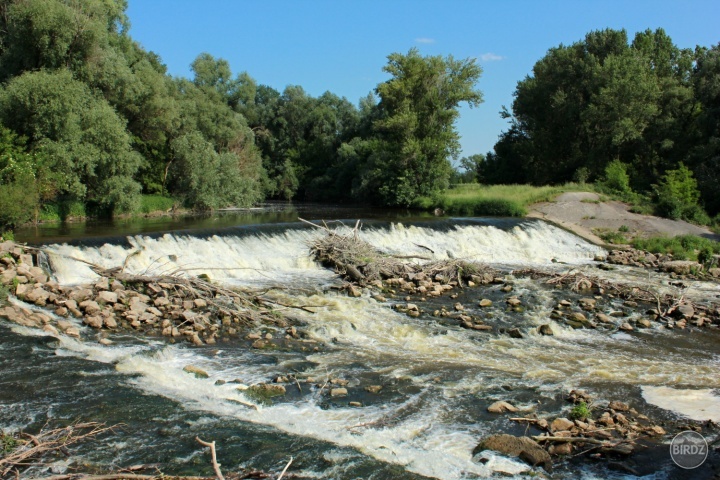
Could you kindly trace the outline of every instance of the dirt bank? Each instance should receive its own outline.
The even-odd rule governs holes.
[[[609,201],[601,202],[598,194],[590,192],[568,192],[557,197],[555,201],[535,204],[530,209],[529,217],[544,219],[560,226],[594,243],[603,245],[605,242],[594,233],[595,229],[603,229],[616,231],[623,226],[628,227],[631,236],[673,236],[691,234],[711,238],[718,240],[718,236],[708,229],[682,221],[673,220],[647,215],[643,215],[630,212],[628,205],[617,201]]]

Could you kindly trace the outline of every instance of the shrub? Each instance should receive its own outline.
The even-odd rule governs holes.
[[[586,402],[580,402],[574,406],[569,415],[570,419],[575,420],[579,420],[583,421],[590,417],[592,413],[591,408]]]
[[[616,159],[615,159],[606,166],[604,179],[601,184],[609,191],[623,195],[632,193],[629,176],[627,172],[627,165]]]

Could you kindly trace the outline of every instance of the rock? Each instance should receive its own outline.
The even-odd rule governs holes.
[[[634,329],[629,323],[625,322],[619,326],[619,328],[620,330],[625,331],[633,331]]]
[[[193,302],[195,308],[203,308],[207,307],[207,303],[206,300],[199,298],[198,299],[194,299]]]
[[[116,319],[112,316],[110,316],[105,318],[103,322],[105,327],[109,329],[113,329],[117,328],[118,325]]]
[[[641,318],[637,320],[637,326],[643,328],[651,328],[652,324],[650,320],[645,318]]]
[[[50,293],[41,288],[35,288],[26,294],[26,301],[34,303],[39,306],[45,306],[50,295]]]
[[[472,453],[477,453],[484,450],[491,450],[506,455],[519,458],[532,466],[542,466],[548,471],[551,464],[551,457],[540,445],[529,437],[518,437],[506,434],[496,434],[482,440]]]
[[[43,331],[52,335],[56,335],[55,336],[59,334],[58,330],[52,325],[47,324],[49,325],[43,325]]]
[[[609,403],[608,408],[612,409],[616,411],[625,412],[629,411],[630,409],[629,405],[623,402],[619,401],[613,401]]]
[[[25,299],[28,294],[33,290],[33,286],[28,284],[18,284],[15,289],[15,296],[21,299]]]
[[[584,324],[588,322],[588,321],[585,315],[579,312],[573,312],[569,314],[569,319],[574,321],[579,322]]]
[[[362,293],[362,289],[359,287],[355,285],[350,285],[348,289],[348,296],[358,298],[356,297],[361,297]]]
[[[371,385],[365,387],[365,390],[371,393],[376,394],[380,392],[381,391],[383,387],[380,385]]]
[[[105,290],[99,292],[96,298],[97,301],[100,301],[105,303],[114,304],[118,302],[118,293]]]
[[[511,297],[506,300],[506,302],[507,304],[513,307],[515,306],[519,306],[522,303],[521,300],[516,297]]]
[[[523,339],[521,338],[525,338],[519,328],[513,328],[509,330],[508,331],[508,335],[512,338]]]
[[[582,309],[587,310],[592,310],[595,308],[596,304],[596,300],[593,298],[582,298],[578,301]]]
[[[609,316],[603,313],[597,313],[595,317],[597,321],[601,322],[602,323],[614,323],[610,318]]]
[[[666,434],[666,431],[661,427],[656,425],[649,428],[648,431],[649,434],[654,435],[661,436]]]
[[[480,299],[479,306],[482,307],[488,307],[492,306],[492,301],[488,299],[482,299],[481,301]]]
[[[251,334],[246,335],[245,339],[250,340],[257,340],[261,339],[261,336],[259,334],[253,333],[249,333]]]
[[[549,454],[554,455],[568,455],[572,454],[572,443],[560,443],[558,444],[554,444],[550,446],[549,450]]]
[[[507,402],[503,401],[496,401],[487,408],[487,412],[494,413],[516,412],[519,410],[511,404]]]
[[[93,291],[89,289],[85,288],[78,288],[80,289],[75,289],[71,291],[68,295],[68,299],[77,302],[82,302],[92,297]]]
[[[266,398],[284,395],[286,394],[286,389],[283,385],[279,384],[263,384],[251,385],[246,391],[257,396]]]
[[[542,335],[551,336],[555,335],[550,325],[548,324],[543,324],[538,327],[538,332]]]
[[[457,302],[459,303],[455,303],[454,306],[455,311],[464,311],[464,307],[461,303]]]
[[[696,313],[692,305],[685,303],[679,305],[673,313],[676,318],[681,318],[690,319]]]
[[[666,272],[674,273],[680,275],[685,275],[689,274],[693,271],[699,271],[702,267],[699,263],[692,261],[678,260],[673,261],[668,261],[661,264],[661,268]]]
[[[108,290],[110,289],[109,280],[107,277],[101,277],[94,285],[95,289],[102,291],[104,290]]]
[[[372,298],[379,302],[385,302],[387,301],[386,297],[380,294],[374,293],[373,295],[372,293]]]
[[[103,317],[98,315],[92,316],[94,315],[91,315],[84,318],[83,321],[85,324],[93,328],[100,329],[102,328],[103,324]]]
[[[362,407],[362,404],[359,402],[355,401],[351,401],[350,403],[349,401],[349,406],[356,407]]]
[[[72,337],[79,338],[80,334],[80,332],[78,328],[73,326],[67,329],[66,329],[64,333],[69,336]]]
[[[106,338],[103,338],[99,340],[99,343],[105,346],[108,346],[113,344],[114,343],[110,340]]]
[[[183,368],[185,372],[193,374],[196,378],[209,378],[209,376],[207,372],[194,365],[188,365]]]
[[[85,313],[91,315],[97,313],[101,311],[101,309],[99,305],[96,301],[92,300],[86,300],[81,302],[79,306]]]
[[[343,396],[347,396],[348,393],[346,388],[342,387],[338,388],[334,388],[330,390],[330,396],[332,397]]]
[[[566,418],[560,417],[556,419],[550,424],[550,428],[552,432],[566,431],[571,430],[574,425],[574,423]]]

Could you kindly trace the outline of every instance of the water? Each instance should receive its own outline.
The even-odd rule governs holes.
[[[84,462],[103,466],[163,462],[167,474],[211,474],[209,462],[194,437],[217,441],[223,469],[255,468],[280,471],[292,454],[292,472],[308,478],[484,478],[499,470],[515,476],[528,469],[521,462],[486,453],[486,464],[471,455],[481,437],[501,431],[522,434],[525,427],[486,412],[487,405],[501,399],[542,416],[555,416],[570,409],[563,396],[571,388],[587,388],[601,401],[622,400],[656,419],[720,419],[720,336],[717,331],[640,331],[627,334],[611,330],[574,330],[548,318],[558,300],[578,297],[535,281],[516,279],[513,293],[523,299],[524,312],[506,311],[500,285],[460,291],[459,301],[498,330],[519,327],[526,338],[460,329],[456,320],[429,316],[410,318],[368,298],[350,298],[327,289],[338,281],[332,273],[309,261],[307,244],[322,232],[300,223],[284,221],[269,225],[248,225],[119,238],[110,243],[86,238],[69,244],[50,244],[50,263],[59,282],[69,284],[93,280],[94,273],[68,256],[111,267],[127,262],[128,271],[163,273],[180,269],[207,274],[219,283],[284,287],[269,294],[286,303],[317,305],[315,314],[296,310],[297,320],[310,339],[305,349],[294,347],[257,351],[242,340],[201,348],[118,335],[110,348],[93,342],[50,338],[30,329],[0,324],[1,370],[6,373],[0,381],[0,416],[6,429],[39,427],[47,420],[77,419],[127,424],[117,434],[78,451]],[[469,220],[375,219],[365,222],[360,236],[387,253],[431,253],[435,259],[462,258],[486,262],[508,273],[512,268],[528,266],[564,270],[576,268],[626,281],[641,281],[672,289],[660,279],[629,267],[606,273],[592,268],[591,260],[601,249],[542,221],[473,219]],[[255,409],[237,402],[253,402],[233,382],[215,386],[216,381],[239,379],[244,385],[271,381],[275,376],[292,374],[322,383],[338,377],[348,380],[348,397],[329,398],[307,383],[286,384],[287,394]],[[606,478],[615,474],[600,465],[590,466],[571,461],[555,468],[562,478]],[[665,454],[649,460],[658,478],[672,477],[675,471]],[[697,283],[686,294],[704,296],[717,292],[717,285]],[[190,363],[206,370],[211,378],[199,380],[181,370]],[[617,300],[603,298],[597,303],[606,313],[620,308]],[[538,336],[535,327],[549,322],[556,336]],[[494,300],[491,309],[475,307],[480,297]],[[419,305],[429,313],[440,304],[433,299]],[[383,385],[379,395],[364,391],[367,385]]]

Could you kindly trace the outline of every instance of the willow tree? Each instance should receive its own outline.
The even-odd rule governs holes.
[[[405,55],[393,52],[388,58],[388,64],[382,69],[393,76],[390,80],[377,85],[376,92],[380,99],[378,106],[378,118],[373,125],[374,137],[370,139],[372,152],[363,177],[362,191],[384,204],[409,206],[420,196],[432,195],[447,187],[452,170],[450,159],[458,156],[460,149],[460,137],[454,125],[459,115],[458,106],[465,101],[473,108],[482,102],[482,93],[474,87],[483,72],[473,59],[456,60],[451,56],[421,56],[417,49],[412,49]]]

